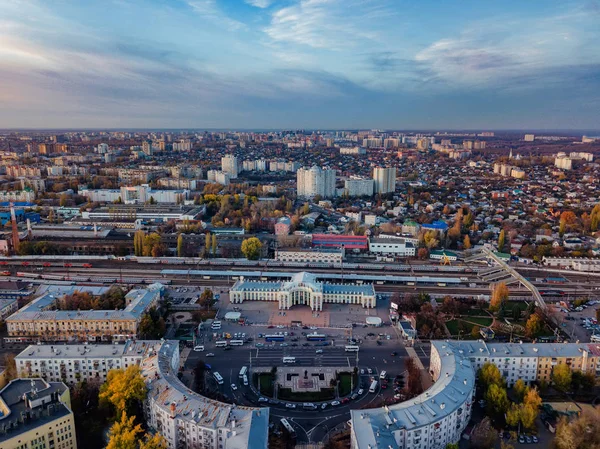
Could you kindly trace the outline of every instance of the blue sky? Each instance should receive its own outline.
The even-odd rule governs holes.
[[[600,1],[506,0],[501,1],[395,0],[57,0],[0,0],[0,128],[22,127],[360,128],[581,129],[600,128]]]

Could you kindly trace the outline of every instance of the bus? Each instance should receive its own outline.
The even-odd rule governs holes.
[[[294,357],[283,357],[283,363],[286,364],[294,364],[296,362],[296,358]]]
[[[369,389],[369,393],[376,393],[378,385],[378,381],[377,380],[373,380],[371,384]]]
[[[285,418],[282,418],[280,421],[284,429],[288,432],[290,436],[295,437],[296,435],[296,433],[294,429]]]
[[[270,342],[283,342],[285,339],[283,335],[266,335],[265,337],[265,341]]]
[[[240,371],[239,374],[239,378],[242,379],[243,379],[244,376],[247,375],[248,370],[247,367],[248,366],[243,366]]]
[[[314,334],[308,334],[306,337],[307,341],[325,341],[327,337],[326,335],[322,334],[312,333]]]
[[[215,344],[216,347],[226,347],[228,344],[228,342],[226,341],[216,341]]]
[[[218,330],[221,329],[221,322],[219,321],[215,321],[211,324],[211,328],[214,330]]]
[[[229,344],[232,346],[242,346],[244,343],[244,341],[242,340],[230,340]]]
[[[345,347],[345,351],[348,352],[358,352],[359,350],[359,346],[355,345],[346,345]]]
[[[214,377],[218,384],[221,385],[225,382],[224,381],[222,377],[219,373],[215,371],[213,374]]]
[[[594,334],[593,336],[592,334],[590,341],[593,343],[599,343],[600,341],[600,335],[598,334]]]

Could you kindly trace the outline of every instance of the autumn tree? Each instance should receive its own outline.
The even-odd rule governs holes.
[[[505,231],[506,230],[502,229],[499,234],[498,243],[498,251],[503,253],[506,240]]]
[[[429,230],[424,233],[423,237],[423,241],[427,249],[431,250],[439,245],[438,233],[434,230]]]
[[[469,236],[468,234],[464,236],[463,242],[463,246],[465,250],[471,249],[472,247],[471,241]]]
[[[504,303],[508,300],[509,294],[509,289],[503,281],[499,283],[494,285],[492,292],[490,303],[490,311],[495,312],[501,309]]]
[[[570,420],[565,417],[560,419],[556,428],[556,433],[554,437],[553,446],[556,449],[596,449],[600,447],[600,408],[585,408],[577,418]]]
[[[526,331],[526,335],[530,338],[537,337],[542,330],[543,326],[543,321],[541,317],[537,313],[533,313],[529,318],[527,322],[525,327]]]
[[[499,417],[503,415],[508,409],[510,403],[507,396],[507,392],[503,385],[494,384],[490,384],[485,394],[485,398],[487,405],[488,413],[493,416]]]
[[[429,256],[429,252],[427,248],[419,248],[417,252],[417,255],[418,259],[422,260],[426,260]]]
[[[4,372],[4,381],[9,382],[15,379],[19,376],[18,375],[15,358],[15,354],[11,353],[6,353],[3,357],[3,363],[5,371]]]
[[[111,427],[109,433],[109,442],[105,449],[167,449],[167,444],[163,436],[159,434],[151,435],[143,431],[141,424],[135,424],[135,416],[128,417],[124,411],[120,420],[116,421]]]
[[[528,389],[528,388],[525,383],[522,379],[518,379],[514,385],[513,390],[518,401],[523,401],[523,400]]]
[[[134,237],[134,255],[137,256],[143,256],[143,248],[144,244],[145,232],[141,230],[139,230],[135,232]]]
[[[470,439],[470,446],[474,449],[488,449],[493,448],[497,438],[497,431],[493,428],[489,417],[485,417],[484,419],[473,428]]]
[[[183,235],[181,232],[178,236],[177,241],[177,256],[179,257],[183,257],[184,253],[184,240]]]
[[[499,370],[497,366],[490,362],[486,362],[479,370],[478,374],[478,378],[484,390],[487,390],[488,387],[493,384],[503,386],[504,382],[502,375]]]
[[[213,257],[216,257],[217,253],[217,238],[216,234],[212,234],[211,250]]]
[[[520,405],[515,403],[512,403],[509,408],[506,412],[506,422],[508,426],[512,427],[516,427],[519,425],[521,417],[520,416]]]
[[[251,237],[243,241],[241,246],[241,250],[245,257],[249,260],[258,260],[261,254],[262,244],[259,239],[255,237]]]
[[[552,382],[556,388],[564,392],[565,392],[571,387],[572,374],[569,366],[563,363],[554,366],[552,373]]]
[[[101,402],[107,403],[112,405],[116,411],[117,416],[122,415],[129,411],[133,410],[136,403],[144,400],[146,396],[146,387],[144,379],[141,374],[141,368],[137,365],[132,365],[124,369],[114,369],[109,371],[105,383],[101,386],[99,397]]]

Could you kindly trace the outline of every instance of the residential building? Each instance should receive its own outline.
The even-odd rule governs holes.
[[[572,165],[573,159],[569,157],[567,157],[563,155],[560,155],[555,158],[555,166],[558,168],[565,170],[570,170],[572,169]]]
[[[277,301],[280,310],[288,310],[295,305],[307,305],[314,311],[322,311],[324,303],[360,305],[364,308],[376,308],[376,298],[373,285],[328,284],[317,281],[315,275],[304,272],[294,273],[290,281],[280,282],[249,281],[242,279],[238,280],[230,290],[230,300],[232,304],[240,304],[246,301]]]
[[[316,196],[320,196],[323,198],[330,198],[335,196],[335,170],[328,169],[324,169],[314,166],[309,169],[301,168],[297,171],[297,196],[301,198],[311,198]]]
[[[236,179],[238,176],[238,169],[239,171],[238,161],[237,157],[232,155],[227,155],[221,158],[221,170],[225,173],[229,174],[230,179]]]
[[[395,192],[396,180],[396,167],[375,167],[373,171],[373,177],[375,188],[375,193],[384,194],[391,193]]]
[[[280,217],[274,227],[274,231],[275,235],[288,235],[290,232],[291,225],[291,221],[289,217]]]
[[[351,197],[372,196],[374,191],[374,183],[373,179],[362,179],[357,178],[353,179],[347,179],[344,186],[346,194]]]
[[[230,184],[230,178],[231,180],[230,174],[223,171],[217,170],[208,170],[207,173],[207,179],[209,182],[213,182],[226,186]]]
[[[420,395],[406,401],[384,407],[351,411],[351,449],[395,448],[410,449],[426,448],[431,449],[444,449],[449,443],[457,443],[470,420],[475,396],[475,372],[470,361],[455,347],[454,342],[431,341],[430,368],[434,382],[430,388]]]
[[[138,326],[143,314],[151,307],[157,304],[161,294],[162,285],[154,284],[147,289],[131,290],[126,296],[126,307],[122,310],[90,310],[80,311],[54,310],[57,300],[66,294],[67,290],[48,291],[6,319],[8,341],[28,342],[33,341],[102,341],[123,340],[137,337]],[[82,290],[81,286],[76,290]]]
[[[529,142],[533,142],[535,139],[535,135],[533,134],[525,134],[524,139],[524,141]]]
[[[311,234],[313,247],[338,248],[343,247],[347,250],[368,250],[368,237],[366,236],[343,235],[329,234]]]
[[[362,146],[366,148],[381,148],[382,146],[382,140],[383,139],[379,138],[370,137],[370,138],[363,139]]]
[[[0,447],[8,449],[77,449],[76,435],[74,417],[71,407],[69,390],[63,382],[53,382],[49,383],[37,378],[13,380],[0,391]]]
[[[340,150],[340,154],[345,155],[365,155],[367,152],[366,148],[358,147],[359,146],[355,147],[341,147]]]

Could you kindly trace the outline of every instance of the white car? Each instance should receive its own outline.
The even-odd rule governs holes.
[[[365,370],[363,369],[361,369],[360,372],[361,375],[364,375],[365,374]]]
[[[239,388],[234,384],[231,384],[231,388],[234,392],[235,391]]]
[[[285,328],[285,326],[281,325],[277,325],[276,328],[281,329]]]
[[[296,407],[296,405],[291,403],[286,403],[286,408],[295,409]]]
[[[194,351],[197,352],[203,352],[204,350],[204,346],[202,345],[198,345],[194,347]]]
[[[207,352],[206,357],[214,357],[215,354],[213,353],[208,353]]]
[[[326,408],[328,404],[326,403],[324,403],[321,405],[321,409],[325,409]]]
[[[365,391],[361,388],[362,389],[359,389],[357,393],[359,394],[357,395],[362,395],[364,392]]]
[[[317,330],[318,328],[314,326],[312,326],[311,325],[310,330]]]
[[[318,354],[322,354],[323,352],[323,350],[319,349],[314,353]]]
[[[380,379],[385,379],[387,375],[387,373],[385,370],[381,372],[380,375]]]
[[[264,397],[259,397],[258,402],[268,402],[268,399]]]
[[[367,369],[368,374],[373,374],[373,370],[370,368]]]
[[[340,402],[336,400],[336,401],[331,402],[332,407],[333,406],[337,406],[340,405]]]

